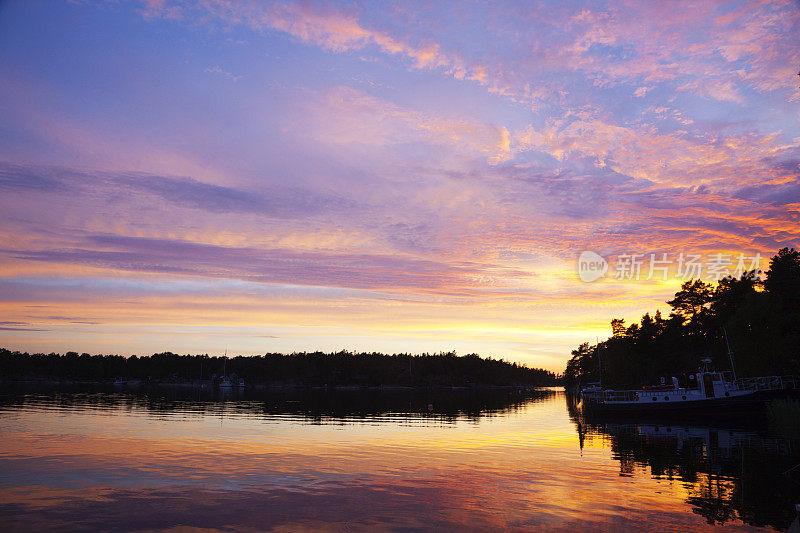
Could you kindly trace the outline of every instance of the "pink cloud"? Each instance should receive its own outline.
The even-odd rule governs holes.
[[[323,142],[337,144],[360,144],[381,146],[414,142],[437,146],[444,146],[472,157],[480,155],[491,164],[497,164],[508,160],[511,156],[509,131],[504,127],[480,122],[470,118],[448,118],[427,114],[400,106],[391,102],[348,87],[337,87],[321,94],[306,95],[305,114],[302,121],[292,120],[292,124],[302,124],[302,133]]]
[[[578,12],[564,8],[538,12],[533,6],[497,6],[498,14],[482,27],[463,30],[478,33],[475,38],[491,41],[511,35],[518,43],[514,54],[498,56],[489,45],[481,52],[443,43],[437,23],[421,15],[392,28],[371,23],[359,8],[321,3],[279,3],[242,0],[208,0],[198,5],[175,0],[154,0],[146,2],[145,13],[148,17],[211,19],[247,26],[259,31],[276,30],[335,53],[375,48],[384,54],[405,58],[413,68],[438,71],[457,79],[476,82],[492,93],[535,107],[560,96],[568,84],[563,77],[579,71],[598,88],[630,83],[641,89],[642,83],[663,83],[678,79],[675,90],[689,91],[722,101],[743,102],[742,89],[747,88],[762,91],[797,89],[791,74],[800,60],[800,48],[796,37],[800,14],[788,1],[751,5],[721,15],[727,4],[716,2],[673,2],[669,7],[637,2],[600,9],[590,3]],[[538,30],[519,25],[535,21],[538,25],[545,21],[550,29],[546,38]],[[412,42],[406,35],[411,28],[410,24],[421,37]],[[609,50],[627,50],[633,53],[605,52],[603,46]]]
[[[648,125],[622,125],[613,123],[589,111],[568,112],[562,120],[551,120],[545,127],[537,129],[530,126],[514,133],[512,144],[514,151],[541,150],[562,161],[575,157],[590,157],[624,175],[665,184],[684,184],[720,183],[727,187],[757,181],[763,178],[769,169],[764,159],[795,152],[797,147],[792,144],[779,144],[779,133],[763,135],[753,133],[739,134],[721,132],[714,136],[694,136],[685,131],[663,133]]]

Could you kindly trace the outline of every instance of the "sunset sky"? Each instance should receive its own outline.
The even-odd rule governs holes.
[[[680,286],[679,254],[699,256],[706,269],[713,257],[760,258],[762,269],[779,247],[800,245],[800,5],[796,1],[726,2],[274,2],[226,0],[73,1],[0,1],[0,347],[30,351],[142,354],[165,351],[232,355],[298,351],[473,352],[560,371],[576,344],[609,336],[611,317],[634,319],[660,307]],[[593,283],[579,280],[576,258],[587,249],[610,261],[607,274]],[[644,261],[639,279],[621,279],[622,257],[640,253]],[[667,260],[668,276],[647,276],[651,253]]]

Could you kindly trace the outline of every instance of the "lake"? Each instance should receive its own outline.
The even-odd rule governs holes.
[[[795,518],[794,505],[800,501],[800,438],[765,415],[746,420],[638,421],[585,419],[560,390],[514,391],[353,391],[258,395],[249,392],[221,397],[208,393],[166,391],[102,390],[86,392],[63,390],[5,392],[0,400],[0,529],[7,531],[79,530],[276,530],[281,531],[436,530],[489,530],[636,531],[786,530]]]

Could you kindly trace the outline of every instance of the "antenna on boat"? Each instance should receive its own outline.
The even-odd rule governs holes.
[[[735,373],[734,357],[732,352],[730,346],[728,339],[726,330],[724,326],[722,327],[726,343],[727,349],[731,364],[732,371],[734,379],[734,381],[737,380],[736,371]]]
[[[600,348],[599,337],[600,336],[596,337],[597,341],[597,348],[596,348],[598,360],[599,380],[599,384],[602,389],[602,369],[600,355]]]

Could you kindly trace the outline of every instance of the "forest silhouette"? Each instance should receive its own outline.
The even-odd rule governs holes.
[[[695,278],[684,282],[674,298],[666,302],[672,310],[665,319],[658,310],[654,315],[647,313],[637,322],[626,326],[624,318],[611,319],[612,337],[593,345],[586,342],[573,351],[564,373],[564,386],[570,389],[599,381],[607,388],[634,388],[657,382],[660,377],[679,376],[697,371],[702,358],[711,358],[716,369],[730,370],[733,364],[738,378],[800,373],[798,350],[800,343],[800,251],[783,247],[771,258],[769,271],[748,271],[738,278],[726,277],[713,284]]]
[[[287,354],[271,353],[256,356],[212,357],[205,355],[182,355],[166,352],[145,356],[96,355],[72,353],[29,354],[0,349],[0,375],[14,381],[39,380],[107,382],[120,377],[140,380],[144,383],[192,383],[217,379],[224,374],[245,378],[247,385],[271,385],[283,387],[368,386],[494,386],[513,385],[542,386],[558,384],[554,372],[502,360],[481,357],[475,354],[458,356],[453,352],[415,355],[405,354],[358,353],[345,351],[335,353],[307,352]]]

